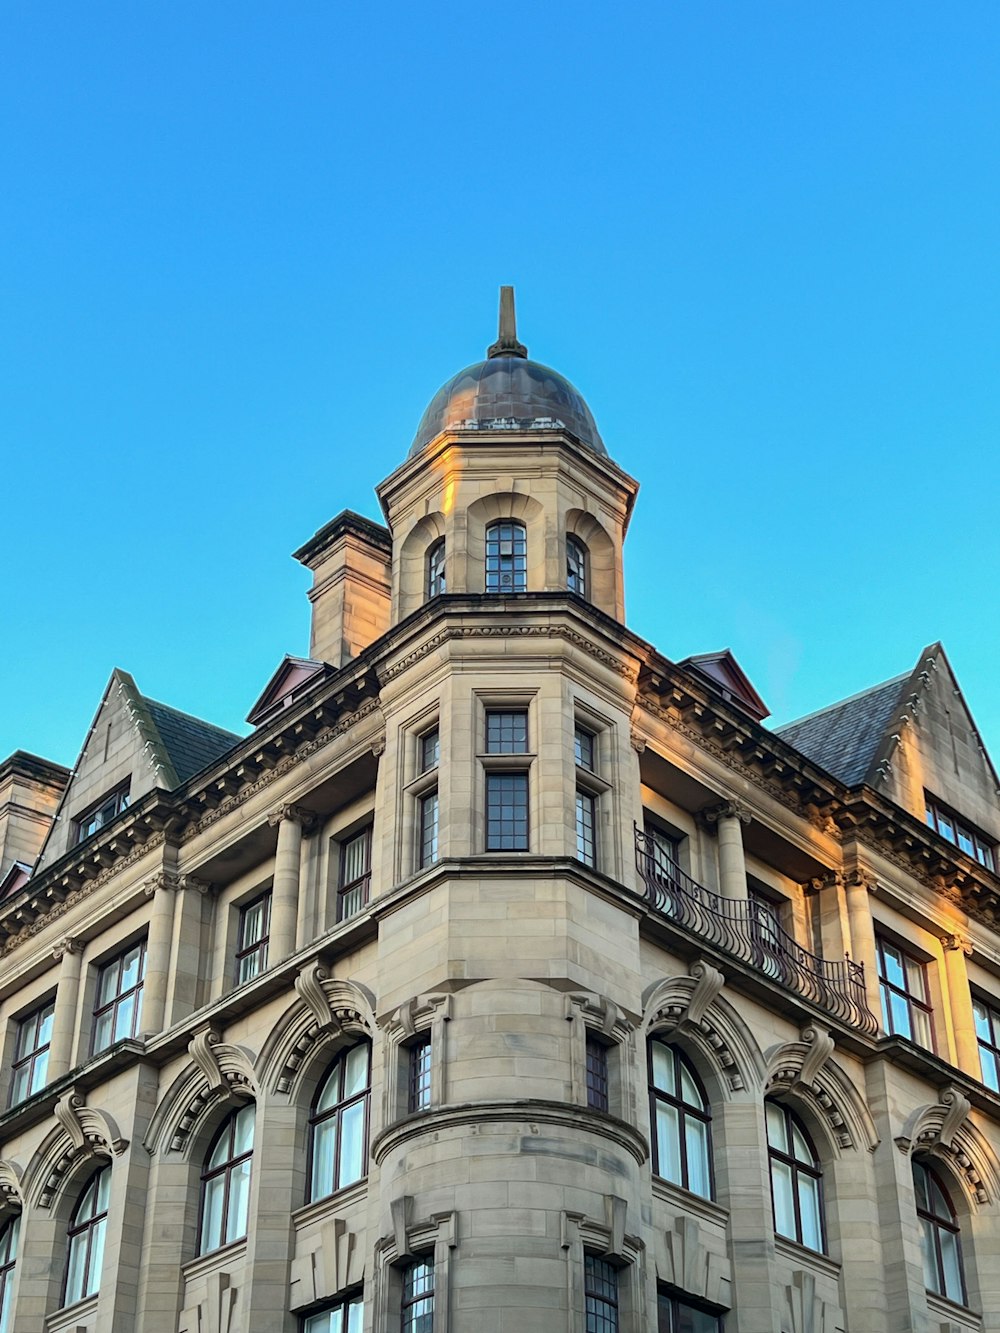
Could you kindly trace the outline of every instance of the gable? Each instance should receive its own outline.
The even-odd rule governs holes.
[[[247,723],[256,727],[282,709],[289,706],[304,686],[325,669],[325,664],[316,660],[286,656],[268,683],[247,717]]]
[[[677,665],[703,677],[722,693],[727,702],[734,704],[752,717],[758,723],[768,716],[770,711],[730,651],[726,649],[719,652],[702,654],[687,658]]]

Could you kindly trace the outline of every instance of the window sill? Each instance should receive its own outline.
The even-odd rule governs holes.
[[[967,1307],[931,1291],[926,1291],[928,1311],[941,1316],[965,1329],[978,1331],[983,1329],[982,1317]]]
[[[336,1214],[348,1209],[367,1197],[368,1177],[362,1179],[318,1200],[309,1203],[292,1212],[292,1222],[296,1231],[304,1229],[314,1222],[332,1214]]]
[[[827,1255],[814,1250],[788,1238],[775,1234],[775,1248],[778,1255],[797,1265],[806,1265],[814,1270],[829,1277],[834,1281],[838,1281],[841,1273],[841,1264]]]
[[[227,1267],[246,1258],[247,1236],[237,1240],[199,1256],[182,1266],[182,1273],[186,1283],[195,1281],[219,1269]]]
[[[47,1317],[45,1323],[46,1333],[74,1333],[80,1324],[88,1322],[97,1314],[98,1294],[97,1293],[64,1307]]]
[[[729,1219],[729,1210],[718,1203],[686,1190],[663,1178],[654,1175],[652,1179],[652,1193],[654,1198],[669,1204],[675,1208],[699,1217],[722,1229],[727,1227]]]

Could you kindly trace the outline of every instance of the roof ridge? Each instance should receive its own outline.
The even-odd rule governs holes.
[[[870,686],[854,694],[835,701],[814,711],[773,728],[774,734],[779,734],[794,727],[814,719],[835,709],[869,696],[878,691],[895,684],[901,685],[913,675],[911,669],[896,676]]]

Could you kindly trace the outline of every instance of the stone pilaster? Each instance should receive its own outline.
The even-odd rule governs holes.
[[[78,1016],[83,945],[80,940],[66,936],[53,949],[53,956],[60,964],[47,1070],[47,1080],[51,1083],[65,1075],[73,1066],[73,1046]]]
[[[170,871],[161,871],[151,877],[144,885],[144,894],[152,900],[152,908],[147,939],[146,968],[143,990],[140,1032],[156,1034],[163,1030],[166,1011],[167,992],[171,971],[175,901],[175,892],[179,886],[179,875]]]
[[[979,1051],[966,960],[973,953],[971,942],[961,934],[954,933],[942,937],[945,968],[945,977],[948,993],[948,1010],[951,1016],[954,1045],[954,1062],[957,1067],[977,1080],[981,1078]]]
[[[268,814],[268,822],[278,830],[272,893],[269,962],[273,966],[283,961],[295,951],[301,872],[301,850],[303,831],[313,825],[315,817],[312,813],[289,803]]]

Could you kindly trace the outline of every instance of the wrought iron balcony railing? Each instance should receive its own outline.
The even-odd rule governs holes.
[[[849,960],[830,962],[807,951],[781,927],[774,912],[766,904],[750,899],[730,899],[704,888],[670,860],[649,833],[636,828],[637,866],[653,909],[685,930],[755,969],[780,985],[814,1003],[847,1024],[875,1037],[879,1025],[867,1006],[863,964]]]

